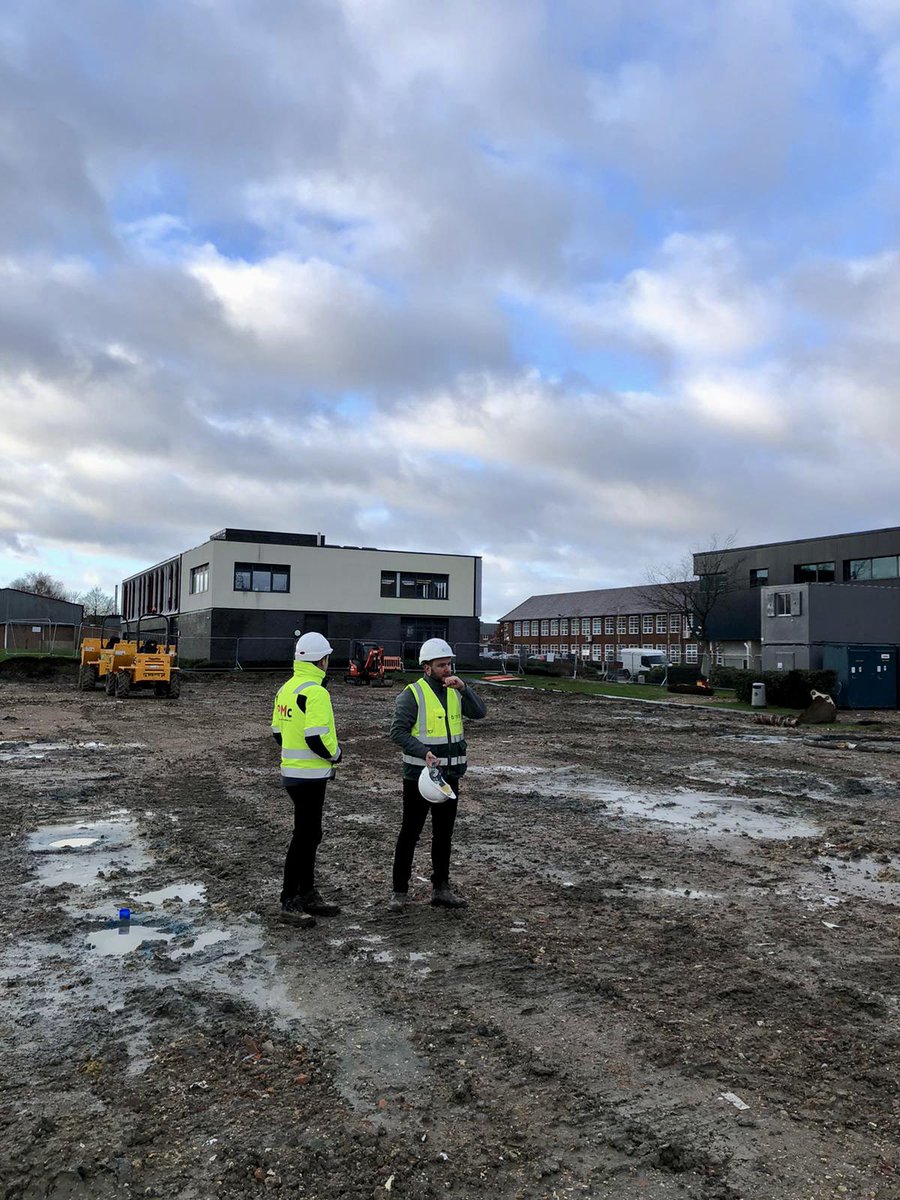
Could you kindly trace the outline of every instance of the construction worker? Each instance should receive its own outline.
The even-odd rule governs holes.
[[[286,855],[281,902],[282,913],[298,924],[315,925],[314,917],[339,914],[339,907],[324,900],[315,886],[315,864],[317,849],[322,839],[322,817],[326,787],[342,757],[336,732],[331,698],[325,686],[326,672],[332,647],[324,636],[315,632],[302,635],[296,643],[293,675],[280,689],[275,699],[271,730],[281,749],[281,769],[282,781],[294,805],[293,835]]]
[[[421,646],[419,657],[423,672],[422,678],[407,686],[397,698],[390,733],[391,739],[403,750],[403,818],[394,854],[390,911],[402,912],[406,905],[415,847],[430,811],[432,822],[432,905],[456,908],[466,907],[466,902],[451,888],[449,876],[452,837],[457,809],[460,780],[466,769],[466,743],[463,736],[463,718],[481,719],[486,715],[485,705],[470,686],[453,673],[453,650],[445,640],[432,637]],[[456,796],[442,803],[430,804],[419,791],[419,778],[424,767],[439,766]]]

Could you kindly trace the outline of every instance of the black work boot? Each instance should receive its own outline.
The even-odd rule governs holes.
[[[451,887],[449,881],[444,881],[443,883],[434,883],[431,904],[435,906],[439,906],[451,908],[462,908],[467,907],[467,901],[454,892]]]
[[[388,912],[400,913],[404,911],[407,905],[408,899],[408,893],[393,891],[388,904]]]
[[[322,897],[316,888],[298,896],[297,899],[306,913],[315,916],[335,916],[340,914],[341,910],[338,905],[327,903]]]
[[[313,916],[306,913],[301,902],[297,897],[282,901],[280,907],[280,919],[285,922],[300,928],[307,928],[315,926],[316,922]]]

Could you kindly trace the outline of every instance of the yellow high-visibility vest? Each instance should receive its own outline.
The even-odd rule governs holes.
[[[441,766],[457,767],[466,765],[466,749],[464,741],[464,730],[459,691],[450,688],[446,689],[446,711],[432,688],[422,679],[407,685],[416,699],[418,710],[416,720],[411,730],[411,735],[427,746],[438,758]],[[403,762],[412,765],[425,766],[425,759],[403,753]]]

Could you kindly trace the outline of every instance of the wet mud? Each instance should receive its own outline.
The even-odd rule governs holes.
[[[179,702],[76,693],[68,679],[8,679],[0,691],[0,878],[4,916],[0,946],[0,1196],[10,1200],[135,1196],[204,1200],[208,1197],[547,1197],[876,1200],[900,1197],[900,957],[898,953],[900,728],[895,713],[812,736],[799,730],[761,736],[744,716],[483,687],[490,716],[469,728],[471,758],[454,843],[454,879],[471,904],[461,912],[431,908],[427,843],[417,852],[412,901],[403,915],[385,911],[400,805],[398,756],[386,737],[394,693],[331,685],[346,761],[328,792],[318,883],[344,910],[307,930],[281,922],[277,899],[290,819],[267,726],[279,676],[193,676]]]

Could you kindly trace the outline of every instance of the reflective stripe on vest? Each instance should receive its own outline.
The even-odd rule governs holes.
[[[412,736],[428,747],[437,755],[440,766],[454,766],[466,765],[466,753],[454,752],[455,745],[463,741],[463,722],[460,697],[456,689],[446,689],[447,707],[446,711],[438,698],[430,687],[420,680],[407,685],[417,701],[417,716],[411,730]],[[425,759],[404,753],[401,758],[404,763],[416,766],[425,766]],[[449,744],[450,757],[440,756],[437,751],[438,746],[446,753]]]

